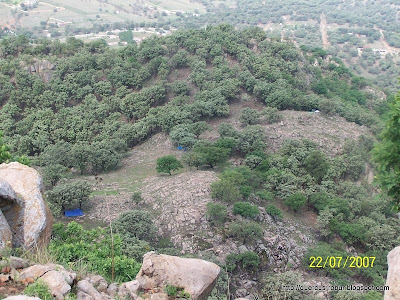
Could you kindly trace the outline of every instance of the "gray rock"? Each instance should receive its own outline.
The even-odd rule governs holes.
[[[108,284],[106,280],[102,277],[98,275],[94,275],[89,277],[89,282],[100,292],[106,292],[108,287]]]
[[[77,300],[94,300],[91,296],[84,292],[79,290],[77,293]]]
[[[5,300],[41,300],[40,298],[36,297],[32,297],[21,295],[15,295],[17,296],[12,296],[2,299]]]
[[[111,296],[112,297],[113,297],[117,294],[119,289],[118,285],[119,284],[113,283],[109,285],[107,289],[107,294]]]
[[[247,252],[248,250],[248,248],[244,245],[238,247],[239,253]]]
[[[153,294],[150,296],[150,300],[167,300],[169,299],[167,294],[161,293],[155,293],[157,294]]]
[[[193,300],[206,300],[210,294],[215,285],[221,269],[215,264],[210,262],[198,259],[184,258],[166,255],[158,255],[152,251],[144,255],[142,267],[136,277],[142,289],[164,288],[166,282],[172,285],[181,287],[191,295]]]
[[[34,169],[16,162],[6,164],[0,164],[0,178],[2,181],[2,190],[7,199],[3,196],[0,197],[2,205],[1,209],[12,233],[12,247],[22,247],[26,249],[33,247],[35,245],[41,245],[46,246],[50,240],[52,225],[52,217],[49,209],[43,198],[42,194],[43,188],[42,179],[38,172]],[[7,182],[15,193],[11,192],[4,182]]]
[[[235,293],[236,297],[242,298],[245,297],[250,293],[247,290],[242,288],[242,289],[235,290],[237,291]]]
[[[40,277],[44,275],[47,272],[54,270],[54,266],[49,264],[50,265],[34,265],[25,269],[22,270],[20,274],[20,276],[21,280],[29,278],[31,278],[35,280]]]
[[[11,256],[10,257],[9,259],[10,267],[16,269],[21,269],[29,267],[29,265],[30,265],[28,260],[17,257]]]
[[[46,273],[40,278],[49,288],[51,292],[57,299],[62,300],[63,300],[65,295],[69,293],[71,289],[71,286],[67,283],[66,279],[62,273],[54,270],[53,270]]]
[[[3,249],[7,247],[11,247],[12,243],[12,234],[11,229],[6,219],[1,210],[0,211],[0,249]]]
[[[81,291],[87,294],[93,298],[95,300],[102,300],[102,296],[93,286],[88,280],[82,280],[78,282],[77,287],[78,291]]]
[[[400,299],[400,247],[396,247],[388,253],[387,257],[388,265],[388,269],[386,285],[390,289],[384,293],[384,300],[396,300]]]

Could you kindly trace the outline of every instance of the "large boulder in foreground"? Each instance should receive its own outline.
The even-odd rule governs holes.
[[[183,258],[166,255],[158,255],[154,252],[149,252],[144,255],[142,267],[136,277],[136,280],[140,283],[140,288],[145,289],[163,288],[167,285],[171,285],[182,288],[191,295],[193,300],[206,300],[210,294],[216,283],[220,270],[219,266],[213,263],[199,259]]]
[[[400,300],[400,247],[397,247],[391,251],[390,251],[387,257],[388,263],[388,271],[386,284],[389,288],[389,290],[385,292],[384,296],[384,300]]]
[[[5,222],[8,224],[12,234],[12,247],[22,247],[26,249],[30,248],[36,245],[47,245],[50,239],[52,224],[52,217],[49,209],[43,198],[42,192],[43,188],[42,179],[39,173],[34,169],[16,162],[6,164],[0,164],[0,209],[5,218],[1,218],[0,227],[0,233],[8,233]],[[0,238],[0,247],[4,243],[4,239]]]

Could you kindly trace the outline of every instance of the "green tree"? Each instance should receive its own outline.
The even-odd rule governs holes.
[[[259,120],[259,113],[257,110],[249,108],[244,108],[241,113],[239,119],[241,123],[243,126],[248,125],[252,125],[256,124]]]
[[[220,181],[213,182],[211,185],[211,194],[212,198],[220,200],[228,203],[232,203],[237,201],[241,199],[243,197],[242,196],[238,187],[238,186],[227,180],[218,180]]]
[[[285,204],[289,207],[294,211],[296,212],[306,204],[307,200],[307,199],[302,193],[296,192],[285,199]]]
[[[377,165],[377,169],[378,173],[376,178],[383,190],[394,200],[396,209],[400,211],[400,147],[399,149],[400,141],[400,137],[399,133],[400,127],[400,94],[398,93],[393,101],[389,105],[389,110],[387,114],[386,125],[381,135],[381,141],[373,150],[373,158]]]
[[[244,217],[249,218],[254,218],[259,215],[260,211],[259,210],[256,206],[251,204],[247,202],[236,202],[233,207],[233,212],[234,214],[238,214]]]
[[[229,229],[229,235],[240,239],[244,242],[248,242],[256,240],[262,237],[263,233],[263,230],[261,226],[257,223],[253,221],[238,221],[230,224]]]
[[[43,179],[46,184],[51,186],[52,187],[53,187],[57,184],[59,180],[66,177],[67,175],[67,169],[65,166],[58,164],[54,164],[56,165],[49,165],[43,168]]]
[[[64,182],[57,185],[51,190],[46,193],[47,199],[51,205],[53,212],[58,213],[67,208],[75,208],[78,206],[80,206],[89,199],[89,196],[91,192],[91,186],[85,181],[78,181],[74,182]]]
[[[182,163],[174,156],[172,155],[166,155],[168,156],[164,156],[157,159],[156,168],[157,172],[160,173],[167,173],[170,175],[171,175],[171,171],[177,170],[183,167]]]
[[[113,223],[113,227],[117,233],[121,234],[122,237],[134,237],[141,240],[152,241],[155,239],[157,230],[153,223],[153,217],[147,211],[139,210],[133,210],[126,212],[122,213]]]
[[[214,146],[198,146],[193,149],[194,152],[202,154],[202,155],[204,159],[204,163],[209,165],[212,169],[216,165],[224,163],[228,158],[230,152],[229,149],[216,147]]]
[[[283,217],[283,215],[280,209],[275,206],[276,205],[271,204],[266,207],[266,211],[274,220],[277,219],[282,219]]]
[[[9,151],[9,149],[7,145],[6,146],[2,139],[3,135],[3,134],[0,130],[0,163],[8,162],[12,157]]]
[[[226,220],[227,216],[227,210],[226,206],[223,205],[218,203],[209,202],[208,204],[207,202],[207,208],[206,215],[211,223],[216,224],[214,225],[219,225],[223,224]]]
[[[325,156],[322,152],[318,151],[313,151],[312,153],[308,155],[304,162],[304,165],[307,172],[312,175],[319,184],[323,178],[328,171],[329,165],[329,164]]]

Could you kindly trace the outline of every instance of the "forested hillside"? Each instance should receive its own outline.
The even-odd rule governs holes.
[[[300,49],[291,43],[268,37],[262,29],[253,27],[237,30],[227,24],[203,29],[178,31],[167,37],[155,37],[144,40],[140,45],[128,45],[117,49],[109,47],[101,40],[85,44],[73,37],[64,42],[46,40],[32,41],[22,36],[5,38],[0,43],[0,128],[11,153],[29,156],[32,165],[37,166],[44,176],[47,189],[47,199],[56,217],[73,202],[86,202],[91,192],[89,185],[80,180],[115,170],[124,170],[122,160],[129,155],[128,150],[142,145],[157,134],[168,134],[173,144],[187,150],[182,159],[187,166],[182,175],[193,183],[211,191],[203,226],[194,229],[196,247],[184,250],[191,255],[219,247],[224,250],[211,252],[225,268],[214,294],[214,299],[227,299],[229,279],[233,293],[240,288],[243,279],[256,278],[253,288],[264,300],[276,295],[277,286],[282,283],[304,282],[299,275],[303,272],[312,279],[325,276],[339,284],[353,282],[380,285],[384,283],[387,251],[399,243],[399,222],[391,210],[392,204],[384,197],[379,197],[368,178],[374,167],[369,158],[375,138],[382,128],[382,118],[391,100],[381,96],[364,78],[353,75],[340,59],[329,57],[322,48]],[[150,248],[169,253],[178,253],[183,241],[170,236],[172,242],[165,242],[165,236],[159,236],[151,218],[160,218],[160,203],[149,209],[151,201],[164,201],[177,183],[172,175],[156,177],[162,186],[153,189],[155,193],[166,187],[170,190],[153,196],[152,190],[142,190],[145,206],[140,192],[133,193],[130,201],[142,209],[123,213],[115,221],[114,225],[121,238],[117,240],[120,272],[115,275],[125,279],[133,277],[138,268],[133,258],[140,262],[142,254]],[[306,140],[287,140],[278,150],[272,149],[268,142],[270,124],[282,121],[282,110],[301,111],[334,121],[340,116],[366,130],[368,134],[346,141],[332,135],[335,143],[344,145],[339,153],[325,153],[317,143]],[[101,240],[104,232],[89,233],[73,223],[66,228],[57,224],[50,249],[61,263],[78,262],[80,255],[89,261],[93,270],[109,278],[110,265],[102,267],[110,249],[97,255],[97,248],[89,245],[91,241],[108,246],[111,240]],[[358,253],[376,257],[375,269],[314,270],[309,268],[309,256],[344,256]],[[172,156],[165,156],[157,160],[157,172],[171,174],[184,166]],[[223,122],[232,116],[231,107],[241,104],[240,129]],[[284,259],[273,251],[279,248],[268,239],[271,235],[282,236]],[[206,170],[220,179],[208,185],[195,180]],[[205,139],[203,133],[211,130],[210,123],[219,119],[218,138]],[[315,299],[305,293],[295,291],[284,299]],[[362,299],[381,299],[381,294],[373,290]],[[331,293],[337,299],[356,299],[340,293]],[[147,187],[156,187],[156,183],[146,180]],[[246,251],[237,251],[238,246],[245,246]],[[43,66],[48,66],[44,77]],[[299,124],[308,120],[299,118]]]

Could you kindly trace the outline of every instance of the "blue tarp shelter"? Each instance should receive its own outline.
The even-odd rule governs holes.
[[[179,150],[183,150],[183,147],[182,146],[178,146],[177,149]]]
[[[80,208],[76,208],[78,209],[68,210],[64,211],[64,215],[67,217],[74,217],[83,216],[84,214]]]

